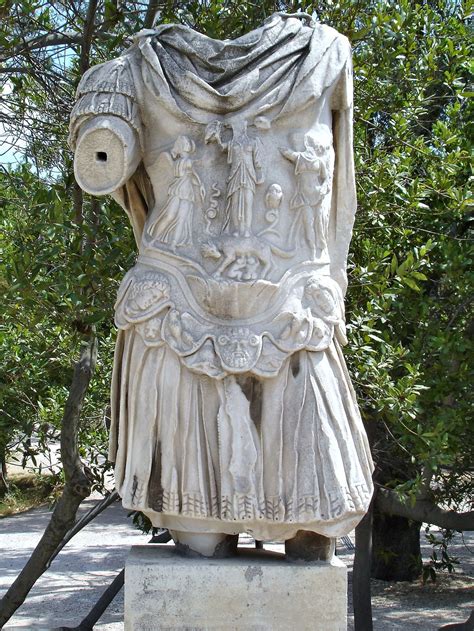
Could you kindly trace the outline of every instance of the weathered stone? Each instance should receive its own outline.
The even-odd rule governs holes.
[[[303,562],[324,561],[330,560],[333,556],[335,551],[335,540],[313,532],[299,530],[295,537],[285,540],[285,554],[287,561]]]
[[[336,557],[331,563],[288,564],[283,555],[266,551],[245,550],[230,559],[196,559],[181,557],[169,546],[134,546],[127,562],[125,585],[125,631],[157,631],[175,629],[229,631],[287,631],[293,629],[300,631],[345,631],[347,611],[346,568]]]

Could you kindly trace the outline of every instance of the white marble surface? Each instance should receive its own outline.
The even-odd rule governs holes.
[[[337,559],[330,563],[292,564],[285,562],[283,555],[265,551],[248,550],[230,559],[193,559],[180,556],[168,546],[159,547],[134,546],[127,560],[125,586],[125,631],[160,631],[166,629],[181,629],[226,631],[257,630],[287,631],[292,628],[302,631],[347,631],[347,568]]]
[[[96,194],[112,193],[125,209],[133,225],[139,253],[136,265],[127,273],[118,292],[115,321],[119,330],[113,375],[110,459],[114,461],[117,487],[127,508],[144,511],[155,525],[181,531],[236,534],[245,531],[262,540],[291,538],[302,528],[333,538],[351,531],[366,511],[372,492],[370,451],[341,349],[345,343],[344,302],[347,256],[356,206],[352,145],[352,85],[350,45],[344,36],[302,14],[295,17],[275,14],[256,30],[236,40],[215,41],[180,25],[166,25],[137,33],[134,44],[123,56],[91,68],[81,79],[71,120],[70,140],[75,152],[75,174],[82,188]]]

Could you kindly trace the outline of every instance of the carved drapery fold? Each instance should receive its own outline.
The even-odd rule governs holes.
[[[71,148],[75,148],[78,130],[85,121],[94,116],[112,115],[121,118],[133,128],[140,138],[142,138],[142,127],[137,98],[130,69],[130,62],[126,57],[92,67],[84,74],[78,86],[76,93],[76,102],[71,113],[71,117],[69,141]]]

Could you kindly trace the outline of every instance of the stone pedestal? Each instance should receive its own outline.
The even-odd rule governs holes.
[[[199,631],[210,630],[250,630],[347,631],[347,569],[336,557],[332,563],[289,564],[282,554],[260,550],[242,549],[236,557],[225,559],[187,558],[178,555],[173,546],[146,545],[133,547],[126,564],[125,583],[125,631],[155,631],[174,629]]]

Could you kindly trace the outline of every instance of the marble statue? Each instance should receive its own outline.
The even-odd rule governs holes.
[[[155,526],[169,528],[176,542],[206,556],[216,554],[241,532],[250,532],[257,540],[282,539],[296,556],[353,529],[367,510],[372,494],[370,451],[340,346],[346,343],[343,300],[346,289],[346,262],[356,206],[352,143],[351,51],[348,40],[330,27],[314,22],[305,14],[274,14],[259,28],[235,40],[216,41],[183,26],[166,24],[136,34],[133,45],[120,57],[92,68],[81,78],[71,119],[70,142],[75,152],[75,175],[82,189],[94,195],[112,194],[125,210],[133,227],[139,252],[136,264],[123,278],[115,306],[118,331],[113,377],[110,459],[115,462],[116,485],[126,508],[144,512]]]

